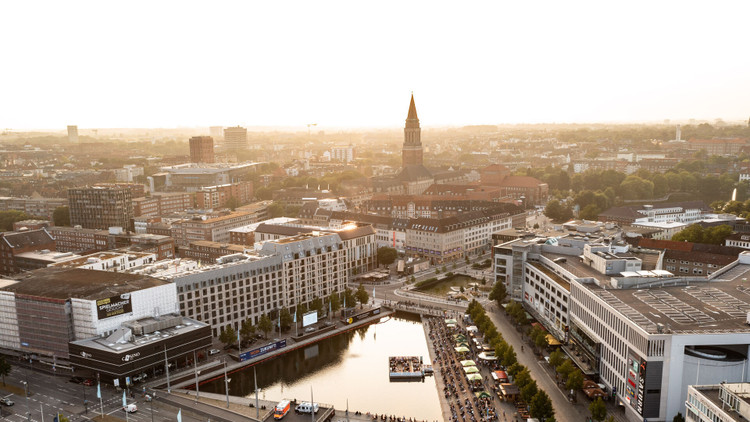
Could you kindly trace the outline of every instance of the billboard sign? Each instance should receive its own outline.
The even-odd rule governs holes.
[[[122,294],[122,295],[101,299],[96,301],[97,311],[97,318],[100,320],[124,314],[132,313],[132,309],[131,294]]]
[[[304,314],[303,315],[303,327],[306,327],[313,324],[317,323],[318,319],[317,311],[311,311]]]
[[[285,339],[269,344],[240,354],[240,361],[244,361],[250,359],[269,353],[282,348],[286,347],[286,339]]]

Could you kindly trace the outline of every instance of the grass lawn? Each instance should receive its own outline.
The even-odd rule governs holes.
[[[466,296],[469,292],[469,283],[479,283],[479,291],[485,291],[490,288],[481,284],[481,280],[468,276],[460,274],[457,274],[442,280],[436,284],[426,288],[417,288],[416,290],[431,294],[442,296],[446,296],[451,291],[451,287],[464,287]]]

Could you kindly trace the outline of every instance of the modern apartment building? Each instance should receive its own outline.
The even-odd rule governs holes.
[[[247,150],[248,148],[247,129],[239,126],[234,127],[228,127],[224,129],[224,149],[228,151],[237,150]]]
[[[133,216],[132,190],[125,187],[105,187],[93,186],[95,187],[72,188],[68,190],[68,197],[70,213],[70,225],[79,225],[84,228],[97,229],[107,229],[111,227],[120,227],[126,229],[130,227]]]
[[[229,242],[229,231],[234,228],[243,226],[254,222],[254,215],[250,213],[238,212],[225,212],[218,216],[199,216],[174,222],[171,227],[171,235],[175,240],[176,246],[188,246],[190,242],[203,240],[208,241],[227,243]]]
[[[193,163],[211,163],[215,162],[214,151],[214,141],[212,137],[208,136],[198,136],[189,138],[190,154],[190,161]]]
[[[190,209],[194,208],[194,198],[195,194],[184,192],[154,192],[148,197],[137,198],[133,200],[134,217],[145,217],[166,215],[174,213],[182,213]]]
[[[239,182],[221,185],[204,187],[195,193],[196,205],[200,209],[217,209],[226,207],[232,197],[236,202],[234,206],[251,202],[253,198],[253,183],[249,181],[246,182]]]
[[[293,313],[299,304],[308,304],[316,298],[324,298],[343,292],[346,286],[348,268],[356,267],[357,256],[352,256],[337,233],[309,233],[267,242],[256,252],[243,254],[239,253],[218,258],[213,264],[198,266],[196,261],[182,260],[178,263],[157,264],[140,268],[136,272],[173,282],[177,289],[182,315],[211,324],[213,336],[218,336],[228,324],[238,330],[241,323],[249,318],[255,325],[261,316],[284,308]]]

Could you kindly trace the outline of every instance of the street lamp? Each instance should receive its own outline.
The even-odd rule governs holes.
[[[226,407],[229,408],[229,397],[228,392],[229,390],[228,383],[230,380],[227,376],[227,365],[226,360],[223,360],[224,366],[224,377],[225,385],[226,403]]]
[[[28,389],[29,386],[28,382],[24,381],[20,381],[24,384],[25,398],[26,398],[27,416],[27,421],[31,422],[30,415],[30,411],[28,397],[29,396]]]

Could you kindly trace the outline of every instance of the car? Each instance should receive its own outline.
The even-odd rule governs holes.
[[[5,406],[13,406],[14,404],[15,403],[6,397],[2,397],[4,398],[0,398],[0,404],[1,404]]]
[[[92,379],[87,379],[81,383],[85,386],[94,386],[96,384],[94,380]]]
[[[218,349],[210,349],[209,352],[209,356],[212,355],[219,354],[221,351]]]
[[[305,330],[303,330],[307,333],[310,333],[315,331],[315,328],[311,327],[307,327],[309,328],[305,328]]]
[[[69,382],[73,383],[80,384],[84,382],[84,378],[79,376],[74,376],[69,379]]]
[[[134,404],[129,404],[127,405],[122,407],[123,411],[127,412],[128,413],[135,413],[137,410],[137,406]]]

